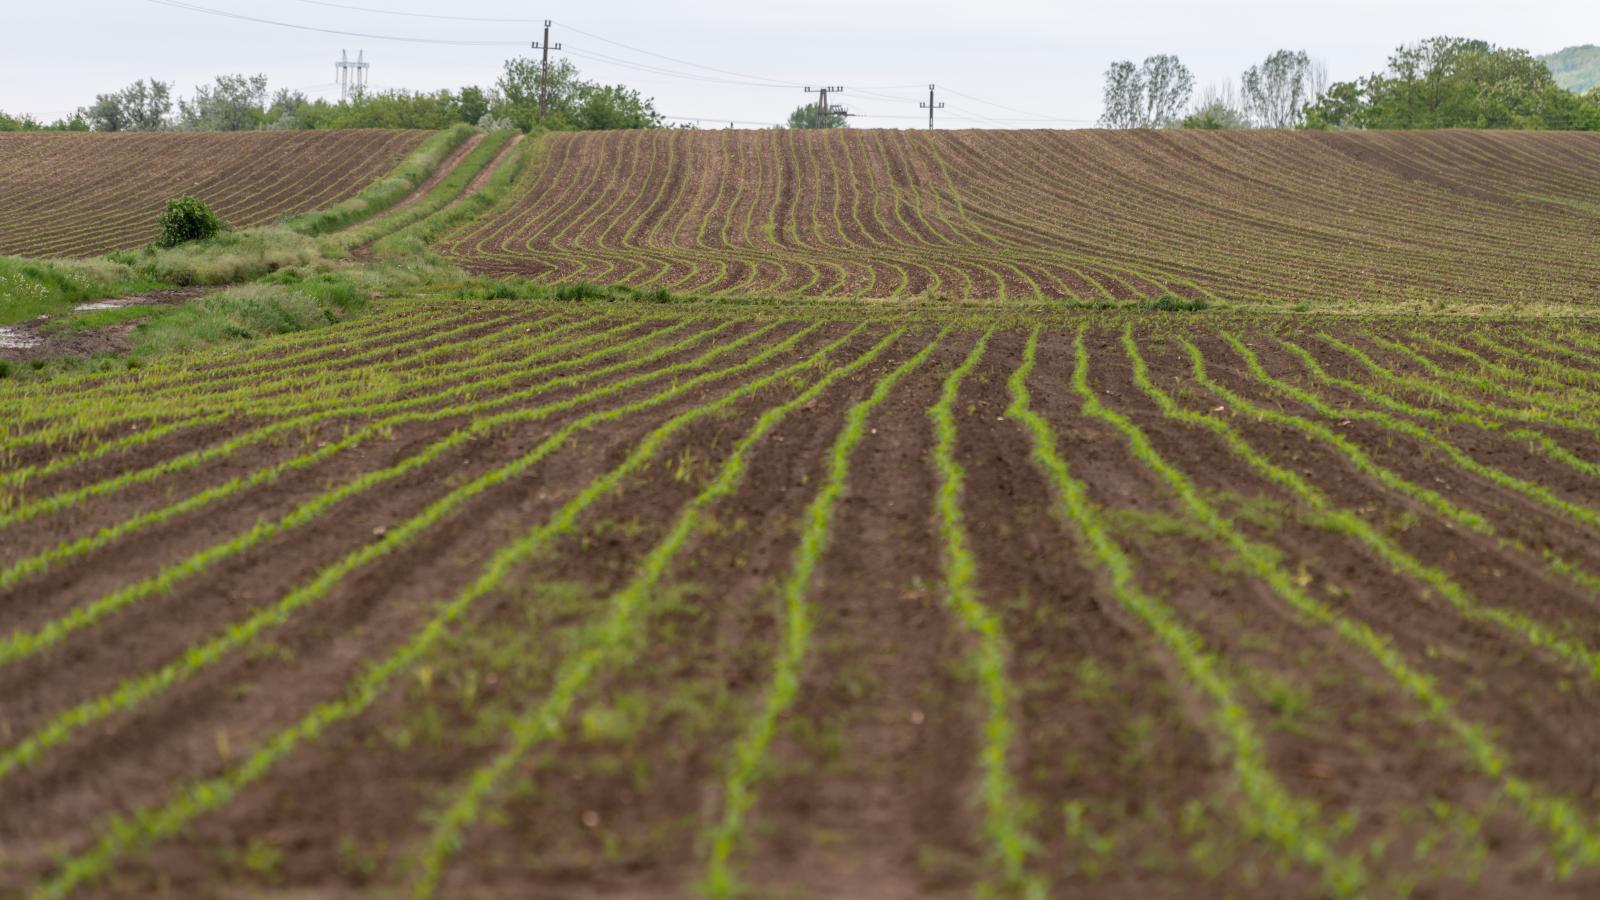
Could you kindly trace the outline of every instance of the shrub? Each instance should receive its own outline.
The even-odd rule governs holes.
[[[606,290],[589,282],[581,281],[558,286],[555,292],[555,299],[562,301],[570,301],[597,299],[608,296]]]
[[[1139,301],[1138,306],[1143,309],[1161,311],[1176,311],[1183,312],[1203,310],[1209,308],[1209,304],[1201,298],[1187,299],[1172,293],[1166,293],[1157,298],[1151,299],[1147,298]]]
[[[159,218],[160,234],[156,242],[157,247],[170,248],[190,242],[212,238],[223,229],[223,224],[204,202],[192,196],[184,195],[167,201],[166,209]]]

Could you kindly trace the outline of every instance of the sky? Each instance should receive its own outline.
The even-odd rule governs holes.
[[[535,54],[528,43],[542,38],[542,18],[554,20],[551,37],[590,80],[625,83],[652,98],[663,115],[709,127],[755,127],[778,123],[807,98],[805,85],[843,85],[846,92],[831,99],[851,109],[854,127],[926,127],[927,83],[938,84],[939,127],[1087,127],[1101,112],[1102,73],[1111,61],[1176,53],[1203,86],[1231,80],[1276,49],[1304,50],[1326,64],[1331,80],[1347,80],[1380,69],[1396,46],[1441,33],[1477,38],[1542,54],[1575,44],[1600,43],[1600,4],[1591,0],[1541,0],[1536,5],[1490,0],[1348,0],[1314,3],[1286,0],[1118,0],[1092,3],[1037,0],[816,0],[801,4],[737,0],[540,0],[54,0],[0,0],[0,14],[10,35],[0,59],[0,111],[52,120],[142,77],[174,82],[180,96],[223,73],[267,74],[272,85],[337,99],[333,62],[342,50],[366,54],[371,88],[437,89],[492,84],[507,57]]]

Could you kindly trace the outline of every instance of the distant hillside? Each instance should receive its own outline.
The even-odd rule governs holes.
[[[1569,47],[1558,52],[1540,57],[1551,70],[1557,83],[1566,89],[1581,93],[1600,86],[1600,46],[1586,45]]]

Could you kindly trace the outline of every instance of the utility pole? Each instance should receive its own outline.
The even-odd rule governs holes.
[[[829,104],[828,96],[830,92],[837,93],[843,93],[845,88],[841,86],[827,86],[816,88],[805,86],[805,92],[818,94],[816,127],[825,127],[824,123],[828,121],[831,116],[849,116],[849,112],[845,107]]]
[[[545,117],[547,106],[549,55],[551,50],[561,50],[562,46],[559,42],[552,44],[550,40],[550,28],[553,23],[548,18],[544,22],[544,40],[532,42],[532,48],[542,50],[542,71],[539,101],[539,112],[541,119]]]
[[[919,103],[919,108],[924,108],[928,110],[928,129],[934,130],[934,111],[945,107],[944,102],[935,103],[935,85],[930,82],[929,87],[929,99],[924,103]]]

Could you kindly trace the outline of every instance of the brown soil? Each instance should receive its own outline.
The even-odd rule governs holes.
[[[1568,876],[1554,838],[1512,798],[1508,785],[1571,805],[1583,830],[1600,810],[1600,679],[1511,629],[1465,614],[1251,466],[1211,432],[1170,417],[1136,385],[1118,326],[1061,316],[1043,330],[1030,391],[1108,536],[1134,564],[1131,589],[1171,612],[1230,687],[1272,779],[1302,806],[1335,854],[1362,861],[1372,896],[1592,896],[1600,881],[1581,859]],[[1254,830],[1222,712],[1114,586],[1033,459],[1030,433],[1005,413],[1027,331],[1000,328],[956,397],[956,455],[978,593],[1004,637],[1014,815],[1032,841],[1026,871],[1057,897],[1319,896],[1328,891],[1321,873]],[[807,598],[815,616],[798,692],[766,754],[731,866],[759,896],[958,897],[998,886],[982,785],[987,711],[967,634],[945,603],[929,408],[978,335],[958,329],[869,416]],[[919,326],[756,443],[738,489],[712,506],[644,602],[635,640],[595,669],[555,732],[515,765],[447,866],[442,896],[689,897],[697,893],[735,744],[764,699],[786,629],[782,586],[847,409],[933,335]],[[815,380],[816,370],[780,382],[665,440],[653,460],[474,604],[419,665],[398,674],[370,708],[296,748],[179,836],[122,854],[85,896],[366,896],[405,892],[438,810],[506,744],[508,723],[544,699],[576,648],[760,415]],[[0,893],[28,893],[97,841],[107,824],[230,769],[408,640],[493,557],[623,460],[651,429],[754,376],[712,382],[581,434],[521,476],[494,485],[408,543],[352,572],[249,645],[46,749],[35,763],[0,776]],[[1186,410],[1222,417],[1250,446],[1374,524],[1393,548],[1442,573],[1478,603],[1516,613],[1586,647],[1600,644],[1600,531],[1367,423],[1325,419],[1257,383],[1211,325],[1153,316],[1134,330],[1152,378]],[[566,422],[665,390],[664,378],[532,423],[505,426],[65,637],[50,649],[0,665],[0,754],[81,703],[176,659],[395,529],[445,494],[523,454]],[[409,457],[469,422],[460,417],[404,425],[330,460],[145,529],[0,592],[0,635],[31,632],[338,486]],[[1085,412],[1072,384],[1077,326],[1088,322],[1089,389],[1143,431],[1151,449],[1307,594],[1345,620],[1369,626],[1507,761],[1503,775],[1485,770],[1449,720],[1424,705],[1355,641],[1303,615],[1199,522],[1118,430]],[[0,566],[68,543],[332,440],[363,418],[355,417],[0,531]],[[1306,436],[1229,410],[1194,381],[1174,333],[1196,340],[1215,379],[1254,402],[1333,427],[1386,469],[1486,518],[1503,540],[1461,528]],[[1600,485],[1492,429],[1450,424],[1437,432],[1466,454],[1590,508],[1600,507]],[[588,314],[583,334],[625,321],[618,308],[486,303],[471,317],[473,345]],[[261,423],[243,418],[67,469],[44,487],[85,484],[157,462]],[[1271,372],[1307,384],[1267,331],[1235,324]],[[370,369],[318,351],[302,364],[335,385],[356,384]],[[759,369],[773,372],[845,334],[852,324],[832,322]],[[60,396],[89,410],[104,391],[138,399],[139,372]],[[1371,382],[1326,344],[1286,329],[1344,377]],[[1402,332],[1381,324],[1316,324],[1357,342]],[[831,361],[841,365],[889,332],[874,321]],[[1591,460],[1598,449],[1582,431],[1550,429],[1553,438]],[[636,335],[695,314],[664,308],[639,316]],[[763,323],[752,317],[715,339],[728,342]],[[1550,570],[1546,550],[1578,567],[1568,576]],[[1361,407],[1371,401],[1330,390],[1328,403]],[[717,362],[726,367],[761,350],[759,341]],[[656,366],[704,353],[709,340]],[[806,198],[831,218],[831,197]]]

